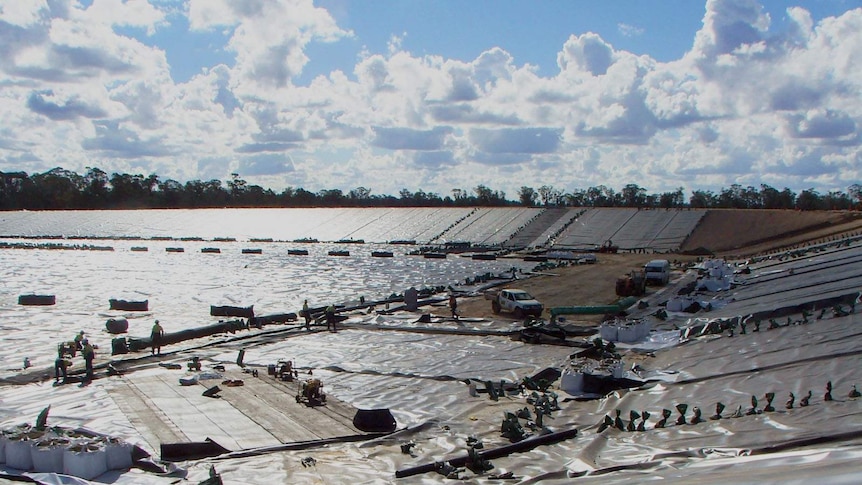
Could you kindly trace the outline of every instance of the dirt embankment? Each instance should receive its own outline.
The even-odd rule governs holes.
[[[681,248],[683,252],[692,251],[703,248],[720,255],[748,256],[791,247],[833,237],[844,234],[862,232],[862,213],[845,211],[815,211],[767,210],[709,210]]]
[[[683,246],[683,251],[706,248],[720,257],[746,257],[823,241],[850,234],[862,234],[862,212],[807,212],[774,210],[710,210]],[[648,260],[662,258],[682,263],[698,260],[697,256],[642,254],[597,254],[597,264],[577,265],[549,270],[543,275],[512,282],[508,287],[518,287],[531,293],[548,308],[559,306],[604,305],[617,301],[615,289],[617,279],[635,269],[641,268]],[[489,301],[481,297],[459,299],[459,311],[462,316],[492,318],[510,318],[507,314],[493,315]],[[600,323],[601,316],[583,316],[577,321],[584,324]],[[648,287],[648,294],[656,289]],[[573,318],[567,317],[571,323]]]

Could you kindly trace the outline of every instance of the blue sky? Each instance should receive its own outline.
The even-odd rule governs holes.
[[[715,190],[735,184],[828,192],[862,181],[862,71],[862,0],[780,1],[733,0],[593,1],[419,1],[277,0],[234,2],[223,0],[59,0],[26,2],[0,0],[0,106],[7,115],[0,123],[0,170],[38,173],[58,166],[81,173],[94,166],[108,172],[154,174],[179,181],[229,179],[231,173],[278,192],[289,186],[310,190],[368,188],[375,194],[396,194],[403,188],[449,195],[451,191],[484,185],[516,198],[520,186],[550,186],[562,192],[602,185],[618,189],[633,182],[654,193],[673,190]]]

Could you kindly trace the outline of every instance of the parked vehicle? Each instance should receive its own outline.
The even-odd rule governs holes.
[[[492,309],[495,314],[504,311],[513,313],[518,318],[523,318],[527,316],[531,316],[540,317],[544,309],[543,304],[538,301],[526,291],[519,289],[503,289],[498,292],[492,292],[486,293],[486,298],[491,300]]]
[[[666,260],[651,260],[644,267],[647,284],[652,284],[665,285],[669,282],[670,272],[670,263]]]
[[[615,286],[616,294],[623,297],[632,296],[641,296],[645,294],[646,277],[644,271],[639,271],[635,270],[630,272],[629,274],[618,279]]]

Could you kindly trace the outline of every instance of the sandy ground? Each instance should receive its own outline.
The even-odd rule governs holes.
[[[862,212],[806,212],[782,210],[711,210],[682,246],[683,252],[706,247],[717,256],[730,259],[786,250],[833,239],[842,235],[862,233]],[[613,303],[619,298],[615,292],[616,279],[640,268],[650,259],[669,259],[676,271],[681,271],[685,265],[696,262],[700,257],[680,254],[644,254],[620,253],[616,254],[597,254],[597,264],[575,265],[542,271],[543,275],[528,278],[508,285],[526,290],[544,304],[546,309],[559,306],[604,305]],[[514,317],[506,314],[493,315],[489,301],[481,297],[469,297],[459,299],[459,313],[465,317],[503,318]],[[577,320],[568,315],[567,322],[589,325],[600,323],[601,316],[581,317]],[[647,287],[647,295],[657,290],[652,287]]]
[[[666,258],[670,261],[677,262],[678,271],[684,264],[696,261],[699,257],[691,256],[642,254],[597,254],[597,262],[593,264],[571,265],[542,271],[537,275],[514,282],[505,286],[509,288],[519,288],[527,291],[545,305],[546,310],[543,316],[548,317],[547,309],[560,306],[608,305],[619,299],[615,292],[616,279],[640,268],[651,259]],[[516,319],[513,315],[505,313],[498,315],[493,314],[490,301],[480,296],[460,298],[458,304],[459,314],[463,317],[481,317],[491,319]],[[601,322],[601,316],[581,316],[576,318],[570,315],[566,317],[568,323],[591,325]],[[647,294],[656,291],[656,288],[647,286]]]

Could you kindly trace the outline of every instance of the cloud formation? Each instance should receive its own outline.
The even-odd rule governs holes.
[[[98,166],[107,172],[133,170],[182,180],[241,177],[277,191],[300,184],[309,190],[365,186],[380,194],[397,194],[401,188],[444,194],[481,185],[515,194],[521,186],[551,185],[563,191],[600,185],[618,187],[634,182],[650,191],[714,189],[737,183],[802,189],[841,190],[862,178],[862,8],[818,20],[802,7],[788,7],[781,30],[757,0],[707,0],[701,26],[685,55],[669,63],[618,49],[596,32],[573,32],[555,53],[556,71],[546,76],[500,47],[490,46],[473,59],[449,59],[433,53],[415,54],[405,49],[401,32],[382,53],[362,49],[350,71],[332,70],[301,84],[299,80],[313,61],[311,46],[363,40],[310,0],[189,0],[187,10],[149,0],[95,0],[87,6],[75,0],[32,1],[0,0],[0,110],[0,171],[45,171],[57,166],[84,173],[87,166]],[[227,40],[214,48],[228,55],[232,62],[208,66],[183,83],[173,79],[167,47],[160,46],[156,34],[186,25],[188,34]],[[625,35],[651,35],[622,22],[617,27]]]

